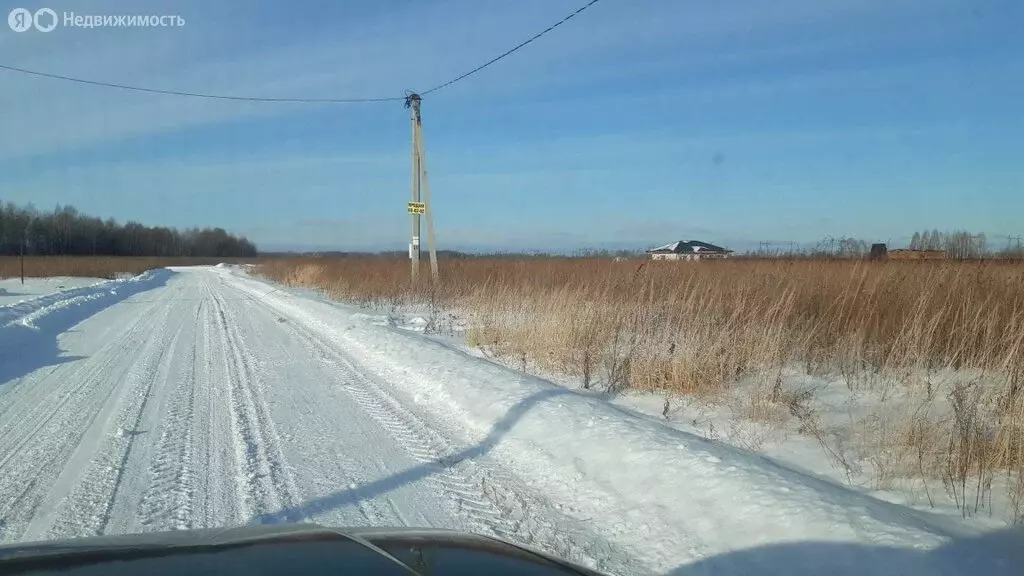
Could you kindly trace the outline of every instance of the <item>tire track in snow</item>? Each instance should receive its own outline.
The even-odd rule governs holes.
[[[193,429],[197,374],[196,369],[198,340],[193,338],[185,364],[185,371],[174,376],[175,388],[166,400],[164,413],[160,417],[161,434],[148,469],[149,483],[139,502],[136,513],[136,519],[144,531],[176,530],[193,528],[193,472],[194,468]],[[192,325],[199,326],[205,304],[201,298]]]
[[[103,376],[118,357],[116,353],[123,349],[126,343],[133,340],[143,321],[141,314],[134,324],[117,338],[100,349],[95,356],[104,359],[101,363],[85,363],[71,374],[51,386],[25,385],[19,386],[16,392],[4,396],[5,403],[0,410],[0,429],[0,455],[0,469],[4,469],[8,463],[25,445],[38,441],[40,431],[50,423],[72,399],[78,399],[77,394]],[[6,418],[8,412],[22,416]],[[8,448],[7,444],[15,444],[14,448]],[[39,389],[43,389],[42,394],[36,395]]]
[[[40,514],[49,515],[46,510],[40,510],[45,503],[53,504],[46,496],[63,477],[70,482],[81,470],[68,469],[67,465],[103,412],[101,408],[111,402],[120,383],[120,367],[123,356],[140,337],[146,319],[152,319],[152,315],[140,314],[135,321],[104,346],[91,358],[84,360],[73,370],[59,373],[60,379],[51,378],[52,371],[38,381],[20,383],[24,392],[6,406],[8,413],[26,413],[24,417],[8,419],[8,425],[0,431],[0,517],[4,518],[6,528],[2,536],[5,541],[19,540],[31,535],[26,529]]]
[[[11,526],[12,521],[17,521],[17,517],[27,518],[31,518],[38,506],[38,501],[31,504],[26,504],[30,496],[36,488],[39,481],[38,477],[28,479],[24,484],[21,492],[15,491],[13,498],[8,501],[7,510],[13,511],[10,516],[6,512],[0,515],[0,542],[13,541],[18,540],[18,524]]]
[[[276,377],[292,361],[301,362],[301,369],[275,381],[286,384],[287,390],[284,406],[265,404],[269,421],[274,422],[272,414],[286,418],[275,430],[274,437],[285,462],[289,462],[289,474],[304,490],[295,492],[299,497],[304,492],[327,495],[341,488],[353,492],[378,470],[387,468],[391,454],[374,452],[371,462],[357,459],[366,455],[363,445],[372,434],[385,432],[375,427],[358,439],[343,440],[344,432],[336,436],[339,414],[322,410],[341,402],[346,406],[354,405],[334,386],[288,386],[294,373],[297,382],[307,382],[309,377],[319,384],[335,382],[334,366],[308,347],[301,347],[297,357],[281,341],[293,343],[298,340],[286,331],[280,317],[258,305],[245,305],[244,311],[234,306],[230,315],[242,322],[237,326],[241,334],[257,339],[247,345],[265,352],[271,361],[284,360],[282,365],[268,366]],[[251,523],[268,524],[287,522],[299,516],[308,521],[334,525],[367,525],[372,526],[401,525],[434,526],[430,520],[418,517],[418,510],[402,510],[392,502],[362,497],[352,492],[352,497],[335,509],[328,510],[287,508],[260,514],[250,519]],[[377,424],[371,418],[346,421],[346,428],[367,432],[362,426]],[[247,294],[233,290],[225,302],[251,302]],[[264,379],[256,382],[262,397],[273,398],[280,390],[268,390],[261,384]],[[268,369],[261,356],[258,360],[262,372]],[[299,415],[298,422],[286,419]],[[350,411],[342,410],[342,414],[354,415]],[[343,380],[350,375],[346,373],[339,376]],[[221,282],[220,286],[226,288],[230,286]],[[411,524],[407,517],[415,518]],[[289,459],[294,457],[296,466]]]
[[[211,294],[220,323],[220,337],[229,362],[227,378],[230,390],[232,421],[237,465],[241,466],[238,476],[240,505],[248,518],[266,515],[281,510],[296,510],[299,503],[298,492],[280,448],[280,440],[268,411],[257,381],[258,377],[252,357],[246,353],[244,342],[237,329],[236,319],[229,320],[222,297],[214,289]],[[286,522],[298,522],[304,519],[302,512],[294,512],[281,519]]]
[[[344,392],[402,446],[413,460],[424,467],[423,477],[434,484],[455,505],[457,512],[465,518],[474,531],[488,531],[499,536],[507,533],[508,527],[505,521],[509,514],[494,504],[479,484],[460,473],[460,462],[451,462],[443,455],[453,453],[451,446],[377,388],[344,354],[325,344],[298,322],[287,322],[292,331],[329,362],[342,366],[351,377],[339,382]]]
[[[409,410],[352,357],[339,347],[329,343],[302,322],[245,287],[234,284],[238,291],[248,294],[252,302],[287,318],[286,326],[327,362],[341,366],[355,378],[338,382],[343,390],[405,448],[410,456],[424,467],[424,478],[434,482],[467,521],[467,529],[542,548],[557,555],[610,573],[623,574],[644,570],[645,564],[620,547],[594,531],[585,523],[563,513],[561,507],[530,488],[501,467],[487,464],[488,447],[481,445],[465,450],[456,449],[447,438]]]
[[[452,450],[443,448],[436,442],[431,442],[420,426],[390,406],[378,395],[364,387],[366,383],[361,380],[345,390],[362,409],[381,425],[408,453],[419,465],[424,467],[426,479],[436,485],[456,506],[457,512],[463,516],[474,531],[488,530],[497,534],[505,531],[503,511],[493,503],[481,489],[458,472],[458,463],[442,455]]]
[[[165,385],[170,371],[170,361],[184,325],[180,320],[170,342],[164,337],[172,307],[165,305],[153,331],[135,360],[122,386],[126,393],[120,400],[123,404],[113,424],[113,429],[105,429],[106,438],[71,493],[64,499],[55,514],[50,528],[46,533],[46,538],[61,538],[73,536],[102,535],[107,528],[132,449],[139,435],[149,433],[139,429],[146,407],[156,388]]]
[[[219,333],[219,318],[207,275],[197,277],[203,305],[200,315],[200,332],[197,336],[197,357],[195,361],[192,436],[195,442],[192,448],[197,467],[193,476],[192,523],[196,528],[208,528],[230,524],[243,524],[248,520],[238,503],[237,470],[229,386],[220,377],[229,362],[223,345],[218,348],[214,343],[223,340],[214,336]],[[215,357],[215,352],[225,353],[224,358]]]

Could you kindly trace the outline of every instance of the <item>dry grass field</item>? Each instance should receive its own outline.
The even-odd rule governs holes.
[[[25,276],[30,277],[43,277],[68,276],[98,278],[114,278],[120,275],[128,274],[135,275],[150,269],[171,266],[202,265],[214,265],[221,262],[243,262],[239,259],[202,258],[114,257],[110,256],[30,256],[25,258]],[[14,256],[0,256],[0,279],[19,277],[21,273],[20,257]],[[245,262],[256,262],[252,258]]]
[[[1024,266],[1005,262],[742,260],[692,263],[571,259],[471,259],[442,261],[442,285],[411,287],[407,260],[378,258],[307,259],[269,260],[258,268],[263,275],[289,285],[320,288],[339,300],[383,308],[413,304],[429,308],[434,323],[452,314],[468,322],[467,341],[502,357],[577,378],[585,386],[616,390],[655,390],[674,395],[715,399],[742,389],[747,399],[745,417],[755,420],[798,419],[804,432],[815,437],[843,466],[854,467],[830,442],[808,394],[789,385],[792,374],[839,384],[853,397],[875,398],[871,412],[850,417],[850,439],[880,485],[892,478],[941,479],[946,492],[965,510],[982,508],[994,482],[1005,484],[1017,520],[1024,501]]]

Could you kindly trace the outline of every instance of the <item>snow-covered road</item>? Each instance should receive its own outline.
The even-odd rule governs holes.
[[[960,573],[947,551],[962,544],[968,531],[802,474],[753,455],[687,435],[617,409],[596,398],[581,396],[416,335],[380,325],[371,315],[277,288],[226,267],[156,270],[133,280],[85,287],[0,308],[0,543],[96,534],[303,521],[339,526],[430,526],[493,534],[526,543],[612,573],[720,573],[723,567],[772,573],[863,573],[866,561],[872,573]],[[989,552],[970,563],[992,563],[982,574],[1011,567]]]
[[[160,273],[150,281],[155,286],[93,316],[59,339],[64,355],[55,363],[43,362],[22,379],[7,384],[0,397],[0,510],[4,541],[62,537],[89,534],[244,524],[254,519],[292,521],[304,519],[334,525],[480,526],[496,514],[470,480],[451,474],[394,480],[368,494],[366,485],[416,467],[433,456],[422,440],[366,388],[367,377],[347,362],[344,354],[321,342],[301,325],[282,317],[211,272],[186,271],[174,274]],[[321,505],[314,511],[294,512],[308,496],[338,493],[331,505]],[[23,357],[31,359],[37,351],[26,348]]]
[[[349,353],[238,285],[242,281],[221,267],[152,272],[138,281],[25,301],[4,320],[11,323],[0,335],[3,354],[0,383],[0,538],[5,542],[100,534],[276,522],[311,521],[329,525],[432,526],[516,536],[544,535],[505,487],[489,487],[499,475],[445,461],[457,451],[449,440],[420,420],[374,383],[375,375],[359,367]],[[549,547],[569,537],[553,533],[542,544]]]

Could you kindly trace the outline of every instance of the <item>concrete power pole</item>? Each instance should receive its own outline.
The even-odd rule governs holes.
[[[414,284],[418,280],[421,249],[421,215],[426,215],[428,240],[432,280],[436,283],[439,279],[432,212],[422,136],[421,107],[421,98],[418,94],[412,93],[406,96],[405,106],[411,109],[412,137],[412,199],[408,206],[408,210],[412,217],[412,236],[410,245],[411,277]]]
[[[411,264],[411,279],[414,285],[418,279],[420,254],[420,216],[425,210],[425,206],[420,201],[420,169],[417,145],[418,119],[420,111],[421,98],[416,94],[407,95],[405,103],[406,107],[411,108],[412,116],[412,179],[411,183],[412,189],[412,199],[409,205],[409,212],[412,218],[412,234],[409,249]]]
[[[421,180],[423,199],[426,210],[426,220],[428,247],[429,252],[432,281],[436,284],[439,280],[439,275],[436,248],[436,241],[434,229],[433,212],[428,174],[426,163],[422,132],[422,125],[417,114],[418,121],[417,124],[418,128],[417,133],[417,146],[419,163],[421,170]]]

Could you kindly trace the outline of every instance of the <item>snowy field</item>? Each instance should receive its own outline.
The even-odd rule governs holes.
[[[678,417],[667,424],[653,415],[650,399],[606,401],[493,362],[453,341],[391,326],[385,317],[258,281],[231,267],[160,269],[126,281],[36,284],[0,303],[0,542],[86,535],[278,522],[311,522],[340,526],[430,526],[493,534],[542,549],[613,574],[1020,574],[1024,563],[1024,537],[1020,532],[905,506],[848,487],[799,467],[727,444]],[[21,286],[5,281],[0,286],[12,293]]]
[[[10,278],[0,279],[0,307],[15,304],[41,296],[97,284],[106,280],[97,278],[52,277],[48,278],[26,278],[24,285],[19,278]]]

